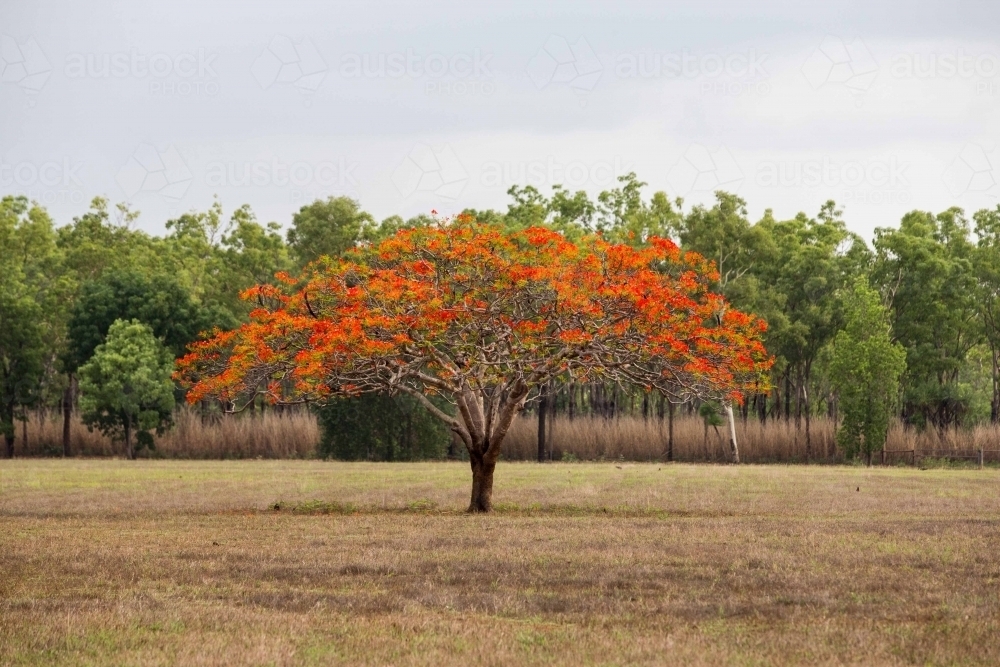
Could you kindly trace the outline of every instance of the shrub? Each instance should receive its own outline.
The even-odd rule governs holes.
[[[433,416],[413,397],[402,395],[371,394],[356,397],[336,399],[324,406],[316,408],[322,434],[319,449],[320,457],[349,460],[401,461],[442,458],[446,455],[452,437],[444,424]]]

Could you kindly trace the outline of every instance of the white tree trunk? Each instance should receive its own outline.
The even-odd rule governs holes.
[[[731,404],[728,403],[724,405],[729,425],[730,433],[730,442],[733,462],[738,464],[740,461],[736,434],[734,412]]]

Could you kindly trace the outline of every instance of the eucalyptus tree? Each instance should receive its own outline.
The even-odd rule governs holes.
[[[65,340],[65,304],[71,290],[71,284],[64,271],[51,219],[44,209],[22,197],[6,197],[0,200],[0,336],[0,429],[4,436],[7,456],[13,456],[15,421],[22,421],[26,438],[27,409],[47,399],[58,388],[56,363],[60,346]]]
[[[870,466],[872,453],[882,450],[885,444],[890,423],[899,399],[900,378],[905,369],[906,353],[902,346],[892,340],[887,313],[877,292],[869,287],[864,278],[858,278],[844,297],[845,325],[833,342],[830,376],[840,398],[843,420],[837,431],[837,440],[848,458],[863,454]]]
[[[858,265],[856,255],[864,250],[863,241],[848,232],[834,201],[827,201],[815,219],[801,213],[791,220],[778,223],[774,226],[774,238],[778,249],[777,260],[764,275],[782,295],[782,310],[787,321],[777,341],[777,349],[786,362],[785,381],[785,405],[786,417],[790,411],[790,388],[795,390],[795,419],[797,431],[804,416],[806,456],[811,456],[811,427],[812,404],[810,390],[814,365],[818,356],[840,328],[842,323],[838,296],[841,289],[849,284]]]
[[[906,349],[907,372],[904,378],[903,415],[907,421],[918,424],[931,423],[941,429],[959,425],[967,409],[970,397],[959,381],[968,352],[981,341],[983,332],[977,296],[979,292],[974,264],[975,247],[970,238],[969,224],[960,208],[952,208],[936,215],[929,212],[915,211],[905,214],[898,229],[882,228],[876,230],[873,278],[889,307],[893,335]]]
[[[1000,205],[994,209],[984,209],[976,212],[973,217],[975,224],[976,248],[973,254],[973,262],[978,288],[976,293],[979,313],[983,328],[983,333],[990,350],[992,393],[990,403],[990,421],[995,424],[1000,420]]]
[[[322,256],[338,256],[358,243],[361,238],[363,228],[373,223],[374,219],[370,214],[362,210],[358,202],[348,197],[330,197],[324,200],[317,200],[300,208],[293,216],[292,224],[287,234],[287,241],[292,254],[301,267]]]

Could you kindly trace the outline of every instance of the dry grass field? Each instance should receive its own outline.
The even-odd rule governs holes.
[[[177,411],[173,428],[157,439],[155,453],[141,452],[142,457],[192,459],[234,459],[257,458],[274,459],[315,458],[321,430],[314,414],[303,410],[238,415],[204,420],[194,411],[186,408]],[[559,460],[566,455],[582,460],[664,461],[667,440],[666,425],[658,419],[624,416],[614,419],[586,416],[571,419],[561,416],[548,420],[552,459]],[[988,463],[1000,460],[1000,426],[985,424],[955,431],[905,429],[896,423],[890,430],[886,446],[888,463],[913,462],[912,450],[972,456],[983,447]],[[751,463],[804,462],[807,457],[804,430],[796,431],[794,421],[770,420],[765,424],[753,419],[736,424],[742,462]],[[726,462],[730,458],[726,426],[706,431],[700,417],[679,415],[675,424],[675,460]],[[60,456],[62,452],[62,415],[51,412],[45,415],[32,414],[27,426],[27,445],[21,428],[16,429],[15,456]],[[503,457],[509,460],[535,460],[537,456],[537,418],[530,414],[516,419],[503,445]],[[124,448],[96,431],[90,433],[76,416],[71,423],[71,455],[88,457],[121,455]],[[835,426],[831,419],[817,417],[812,420],[810,461],[839,464],[843,458],[835,443]]]
[[[552,664],[999,664],[1000,645],[1000,471],[816,466],[735,466],[594,463],[560,464],[501,463],[496,472],[496,514],[465,516],[470,472],[459,463],[384,464],[307,461],[230,461],[0,460],[0,663],[7,665],[231,664],[288,665],[362,664],[479,665]]]

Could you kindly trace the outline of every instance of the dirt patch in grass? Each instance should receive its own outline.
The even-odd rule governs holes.
[[[859,470],[854,468],[564,465],[508,465],[497,468],[497,512],[491,516],[464,516],[467,470],[451,464],[163,463],[15,461],[0,463],[0,664],[587,664],[737,663],[996,664],[1000,661],[1000,478],[996,471]]]

